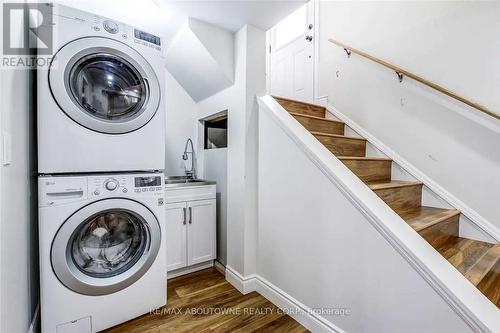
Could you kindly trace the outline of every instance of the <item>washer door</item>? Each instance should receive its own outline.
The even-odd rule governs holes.
[[[52,61],[49,71],[49,83],[51,91],[58,105],[69,117],[79,124],[87,128],[98,132],[110,134],[120,134],[129,132],[139,129],[150,121],[158,110],[161,93],[158,80],[152,67],[139,53],[127,45],[112,39],[98,37],[80,38],[69,43],[59,50]]]
[[[161,241],[161,231],[158,221],[150,210],[138,202],[126,199],[105,199],[85,206],[68,218],[58,231],[53,242],[51,252],[51,260],[54,272],[59,280],[68,288],[78,293],[86,295],[104,295],[116,292],[130,286],[146,273],[153,263],[158,253]]]

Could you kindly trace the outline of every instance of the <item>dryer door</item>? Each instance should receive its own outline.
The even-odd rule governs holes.
[[[99,37],[80,38],[69,43],[59,50],[52,61],[49,71],[49,83],[51,91],[58,105],[72,120],[87,128],[98,132],[110,134],[120,134],[129,132],[139,129],[150,121],[158,110],[161,94],[158,80],[152,67],[137,51],[125,44],[111,39]]]
[[[153,263],[159,251],[161,240],[161,231],[158,221],[151,211],[140,203],[127,199],[117,199],[113,198],[95,202],[83,207],[68,218],[58,231],[53,241],[51,252],[51,260],[54,272],[59,280],[68,288],[78,293],[86,295],[104,295],[116,292],[131,285],[146,273]]]

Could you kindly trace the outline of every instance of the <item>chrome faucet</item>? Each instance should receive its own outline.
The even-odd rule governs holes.
[[[193,143],[190,137],[187,141],[186,143],[184,152],[182,156],[182,160],[187,161],[188,159],[188,154],[191,154],[191,169],[189,170],[188,171],[185,167],[185,175],[189,178],[195,179],[197,178],[196,171],[196,163],[195,158],[196,160],[195,153]],[[192,146],[191,147],[191,151],[189,153],[188,150],[188,145]]]

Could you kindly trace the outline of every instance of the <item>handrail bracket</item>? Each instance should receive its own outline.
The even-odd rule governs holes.
[[[401,73],[397,71],[395,72],[399,79],[400,84],[403,80],[404,76],[402,73]]]
[[[352,51],[351,51],[346,48],[344,48],[345,52],[347,53],[347,57],[350,58]]]

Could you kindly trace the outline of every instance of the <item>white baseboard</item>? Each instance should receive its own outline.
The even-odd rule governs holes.
[[[225,276],[226,272],[226,267],[221,263],[217,260],[214,261],[214,266],[219,272]]]
[[[38,302],[37,306],[29,327],[28,332],[29,333],[37,333],[40,331],[39,327],[40,319],[39,321],[40,313],[40,303]]]
[[[177,277],[195,272],[201,270],[215,266],[214,265],[214,261],[212,260],[207,262],[194,265],[167,272],[167,279],[171,279]]]
[[[257,275],[253,274],[246,277],[243,276],[233,269],[228,266],[226,268],[226,279],[237,289],[244,294],[256,291],[293,318],[307,329],[313,332],[325,332],[344,333],[344,331],[313,311],[313,310],[292,297],[268,281]]]
[[[431,190],[458,210],[472,222],[478,228],[487,235],[498,242],[500,242],[500,230],[481,215],[456,197],[418,169],[400,155],[379,140],[358,124],[329,103],[327,106],[327,110],[342,121],[353,130],[366,139],[377,148],[385,154],[401,167],[418,180],[422,182]]]
[[[344,333],[344,331],[324,318],[323,316],[317,314],[310,308],[292,297],[271,283],[259,276],[256,276],[256,291],[270,301],[279,308],[286,312],[294,319],[306,328],[312,332],[327,332]]]
[[[232,285],[239,291],[243,294],[247,294],[256,290],[255,287],[255,275],[253,274],[249,276],[244,277],[239,273],[228,265],[226,267],[225,274],[226,280]]]

